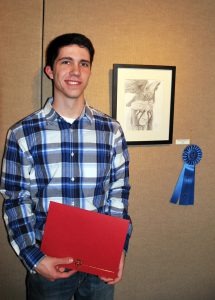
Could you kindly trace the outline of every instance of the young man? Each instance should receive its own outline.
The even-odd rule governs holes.
[[[94,52],[93,45],[88,38],[80,34],[73,33],[59,36],[52,41],[47,48],[45,73],[53,82],[53,98],[49,98],[43,109],[39,110],[16,124],[9,130],[2,169],[1,192],[5,199],[4,204],[4,217],[12,246],[28,270],[27,283],[28,299],[32,300],[61,299],[70,299],[74,295],[75,299],[104,300],[113,300],[114,284],[120,281],[132,226],[130,226],[120,263],[118,277],[114,280],[95,276],[58,267],[58,265],[71,263],[72,259],[68,257],[59,259],[47,256],[39,249],[43,235],[50,200],[118,217],[129,219],[128,212],[128,199],[130,187],[128,179],[129,158],[125,139],[120,125],[108,116],[88,106],[85,100],[84,92],[90,78]]]

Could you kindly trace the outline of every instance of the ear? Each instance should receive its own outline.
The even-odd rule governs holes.
[[[52,81],[53,77],[53,72],[50,66],[46,66],[44,70],[45,73]]]

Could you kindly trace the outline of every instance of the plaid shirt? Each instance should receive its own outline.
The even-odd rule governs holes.
[[[128,179],[129,156],[122,129],[118,123],[106,115],[86,105],[82,115],[72,124],[67,123],[52,107],[53,98],[50,98],[44,107],[16,124],[9,130],[3,162],[1,184],[1,192],[4,198],[4,218],[6,223],[11,244],[28,269],[32,271],[44,256],[37,245],[36,240],[42,240],[44,228],[50,201],[54,201],[113,216],[128,219],[128,199],[130,187]],[[127,249],[132,227],[131,222],[124,248]]]

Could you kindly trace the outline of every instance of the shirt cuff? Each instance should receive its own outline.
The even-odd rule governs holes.
[[[42,259],[43,257],[44,259],[45,255],[37,246],[33,245],[34,246],[29,246],[22,250],[21,249],[20,256],[26,267],[30,272],[34,272],[35,271],[34,269]]]
[[[132,233],[133,227],[131,221],[130,222],[128,230],[126,237],[126,239],[124,245],[124,249],[125,255],[127,253],[129,245],[130,238]]]

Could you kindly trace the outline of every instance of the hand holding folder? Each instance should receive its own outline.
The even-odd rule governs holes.
[[[129,224],[128,220],[124,220],[116,217],[109,216],[62,204],[51,202],[50,205],[44,232],[41,249],[46,255],[53,257],[73,257],[73,263],[64,266],[75,270],[92,274],[107,278],[116,278],[118,273],[119,265],[120,260]]]

